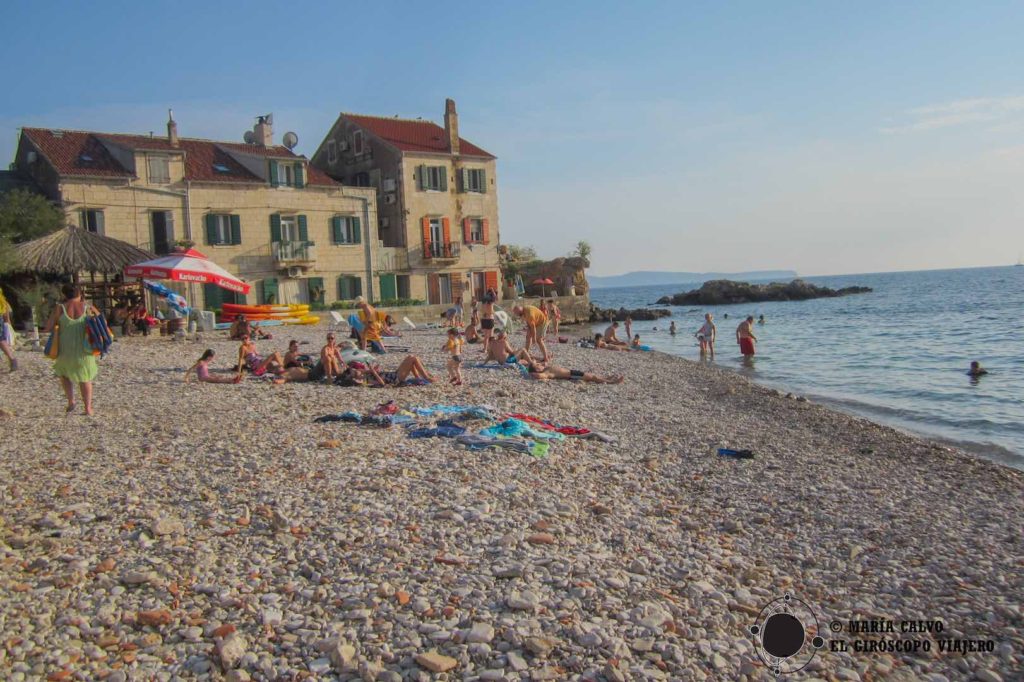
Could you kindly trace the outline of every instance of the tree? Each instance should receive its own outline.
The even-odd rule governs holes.
[[[586,240],[580,240],[577,244],[574,251],[569,255],[582,258],[589,261],[589,257],[592,251],[591,245]]]
[[[508,245],[508,251],[510,260],[514,262],[528,262],[538,260],[538,257],[535,248],[531,246],[526,246]]]
[[[0,196],[0,273],[13,268],[16,263],[13,247],[19,243],[37,238],[59,229],[64,224],[64,215],[56,206],[43,196],[24,189],[15,189]]]

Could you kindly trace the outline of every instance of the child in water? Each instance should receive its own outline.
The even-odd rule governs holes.
[[[453,327],[448,330],[448,338],[442,349],[447,351],[450,355],[447,365],[450,381],[452,384],[457,386],[462,385],[461,362],[462,363],[461,352],[464,342],[456,328]]]
[[[632,340],[631,346],[634,348],[639,348],[641,344],[640,339],[640,334],[635,334]]]

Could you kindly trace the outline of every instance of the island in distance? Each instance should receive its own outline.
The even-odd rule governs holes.
[[[798,276],[794,270],[765,270],[761,271],[739,272],[735,273],[713,272],[698,273],[694,272],[638,271],[612,276],[597,276],[588,274],[587,278],[591,288],[604,288],[661,285],[676,285],[705,282],[710,280],[723,279],[754,281],[789,280]]]
[[[716,280],[705,282],[699,289],[660,298],[657,304],[682,305],[717,305],[772,301],[798,301],[819,298],[833,297],[872,292],[870,287],[857,286],[845,287],[838,290],[814,285],[798,278],[788,283],[778,282],[767,284],[753,284],[728,280]]]

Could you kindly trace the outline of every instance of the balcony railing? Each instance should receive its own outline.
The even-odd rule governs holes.
[[[457,260],[460,256],[460,246],[458,243],[444,242],[425,242],[424,247],[424,260]]]
[[[316,250],[314,241],[279,241],[272,243],[271,251],[273,260],[279,264],[298,264],[316,262]]]
[[[408,260],[408,253],[403,249],[391,248],[385,247],[377,252],[376,261],[376,270],[379,272],[393,272],[405,270],[409,269]]]

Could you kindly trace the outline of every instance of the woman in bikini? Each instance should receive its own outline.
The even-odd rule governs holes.
[[[259,355],[255,342],[247,335],[242,337],[238,353],[237,371],[240,372],[247,368],[254,376],[261,376],[268,371],[278,374],[282,371],[285,363],[283,357],[276,351],[265,358]]]

